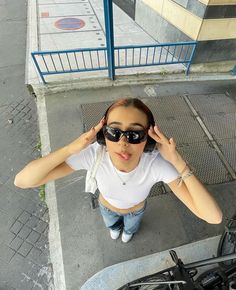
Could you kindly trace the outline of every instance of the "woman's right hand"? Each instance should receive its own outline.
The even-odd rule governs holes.
[[[17,187],[26,188],[37,187],[50,181],[58,179],[63,177],[73,172],[73,169],[68,166],[65,161],[69,156],[80,151],[88,146],[95,138],[98,131],[102,129],[104,122],[103,118],[96,126],[92,128],[87,132],[83,134],[73,142],[66,146],[41,158],[32,161],[28,164],[16,175],[14,183]]]
[[[104,124],[105,120],[103,117],[100,122],[94,127],[93,127],[88,131],[84,133],[78,138],[72,142],[67,146],[68,150],[71,155],[81,151],[81,150],[85,149],[88,145],[92,143],[96,137],[96,135],[102,128]]]

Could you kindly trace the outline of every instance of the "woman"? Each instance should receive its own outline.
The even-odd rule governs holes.
[[[207,190],[195,176],[178,152],[173,138],[168,139],[155,124],[153,116],[148,107],[138,99],[127,98],[118,100],[109,107],[101,121],[95,126],[68,145],[46,156],[29,163],[15,178],[15,185],[22,188],[37,187],[48,182],[65,176],[79,169],[91,169],[95,161],[99,147],[105,145],[106,152],[99,164],[96,174],[96,179],[100,193],[99,200],[100,211],[106,226],[110,231],[111,239],[117,239],[122,231],[122,242],[128,242],[137,231],[146,207],[146,199],[152,186],[157,182],[162,181],[166,183],[174,193],[195,215],[209,223],[216,224],[222,222],[222,212],[215,201]],[[96,136],[97,142],[92,143]]]

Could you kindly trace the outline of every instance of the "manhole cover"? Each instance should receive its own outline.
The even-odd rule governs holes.
[[[64,19],[60,19],[55,22],[55,27],[62,30],[75,30],[80,29],[85,26],[85,22],[83,20],[76,18],[62,18]]]

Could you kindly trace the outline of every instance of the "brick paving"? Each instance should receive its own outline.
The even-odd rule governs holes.
[[[53,289],[52,267],[49,258],[48,232],[49,220],[48,209],[45,202],[41,201],[39,197],[39,188],[23,190],[16,188],[13,183],[15,175],[27,162],[40,156],[39,145],[39,131],[37,121],[37,114],[35,100],[34,96],[29,93],[24,83],[26,39],[26,12],[27,8],[25,0],[17,1],[0,1],[0,9],[4,12],[0,17],[0,88],[0,202],[0,290],[17,289],[21,290],[34,289]],[[18,37],[22,40],[16,45],[15,41]]]

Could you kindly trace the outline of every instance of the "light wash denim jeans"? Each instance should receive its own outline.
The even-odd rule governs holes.
[[[139,228],[141,221],[145,211],[146,205],[146,201],[143,208],[134,212],[126,214],[122,214],[117,212],[114,212],[109,209],[103,205],[99,202],[100,211],[102,215],[105,224],[107,228],[114,230],[120,231],[123,227],[124,232],[128,234],[133,234],[137,232]]]

